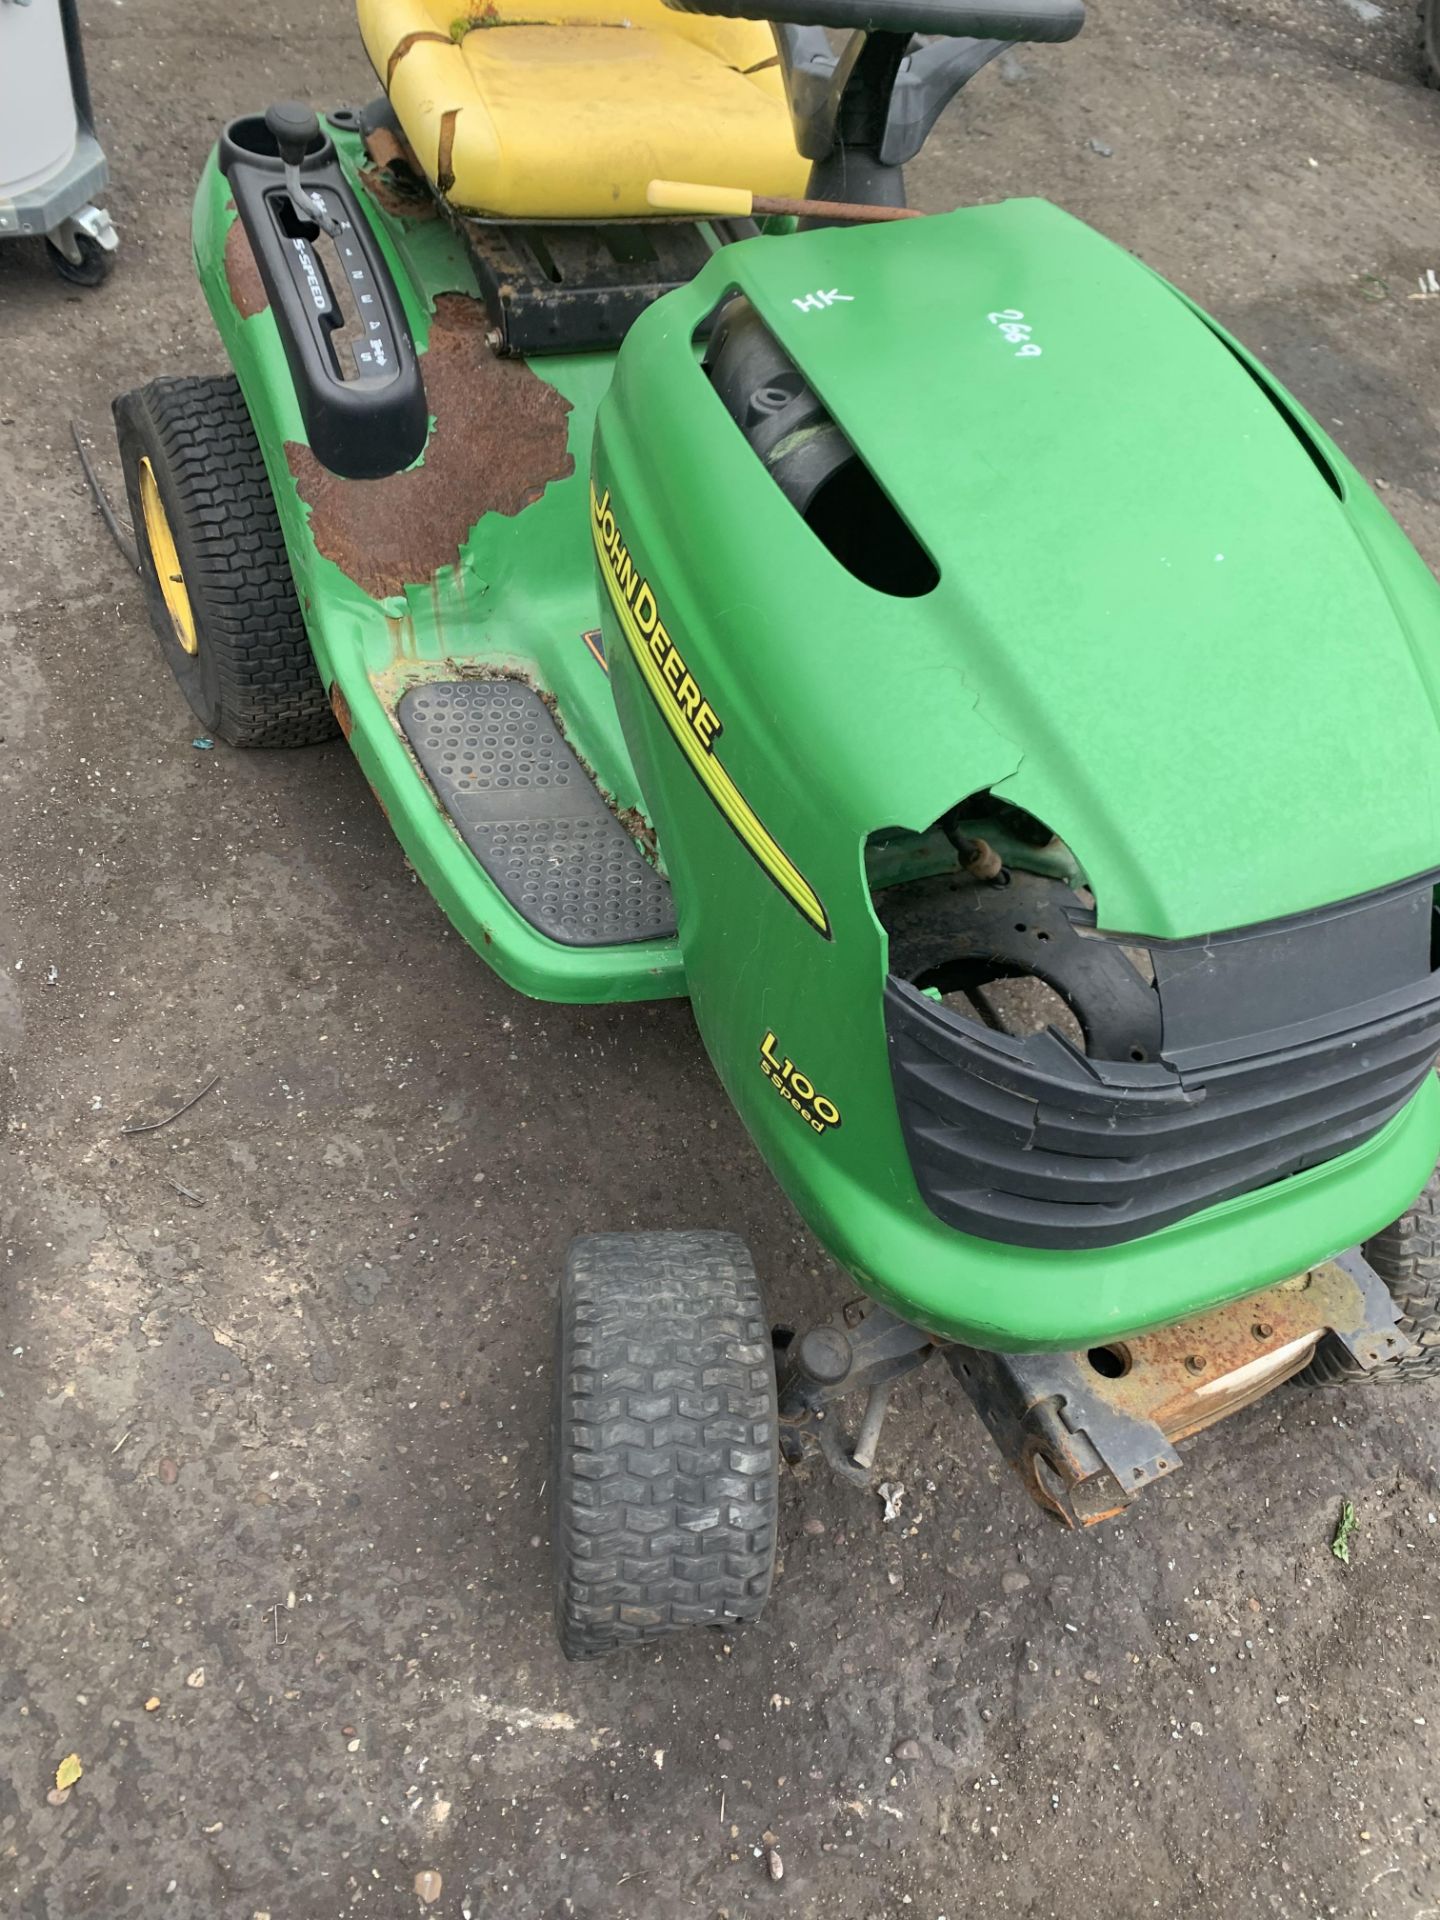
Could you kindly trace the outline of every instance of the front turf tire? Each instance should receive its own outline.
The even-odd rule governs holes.
[[[572,1243],[561,1290],[553,1416],[552,1513],[557,1627],[563,1652],[571,1659],[591,1658],[650,1643],[692,1626],[727,1626],[759,1616],[773,1578],[778,1506],[778,1422],[773,1351],[759,1287],[745,1242],[730,1233],[692,1231],[592,1235]]]
[[[1333,1341],[1296,1378],[1306,1386],[1369,1384],[1380,1386],[1440,1377],[1440,1173],[1438,1169],[1408,1211],[1364,1244],[1363,1253],[1390,1292],[1399,1312],[1399,1327],[1414,1343],[1410,1349],[1366,1373]]]
[[[297,747],[329,738],[338,731],[305,632],[277,513],[258,441],[237,379],[228,377],[163,378],[119,398],[114,406],[117,435],[150,616],[169,666],[205,732],[237,747]]]

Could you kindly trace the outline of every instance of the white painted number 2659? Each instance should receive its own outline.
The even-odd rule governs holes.
[[[1013,308],[989,313],[988,319],[1015,348],[1015,357],[1039,357],[1043,349],[1031,339],[1032,328],[1026,321],[1022,311]]]

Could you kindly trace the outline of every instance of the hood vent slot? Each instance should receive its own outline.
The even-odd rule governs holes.
[[[905,599],[927,594],[938,584],[938,569],[871,471],[747,299],[734,294],[719,312],[706,352],[705,368],[717,393],[782,492],[831,555],[855,578],[877,591]]]

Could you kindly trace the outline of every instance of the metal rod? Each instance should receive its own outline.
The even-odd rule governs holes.
[[[865,1411],[852,1453],[854,1464],[867,1471],[872,1467],[894,1382],[893,1379],[882,1381],[872,1388],[868,1397]]]
[[[770,196],[755,194],[752,199],[753,213],[758,216],[790,215],[799,218],[822,219],[852,223],[884,222],[925,217],[920,210],[914,209],[785,196]]]
[[[76,421],[72,418],[69,424],[85,477],[105,525],[116,545],[134,571],[139,573],[141,569],[137,547],[133,539],[123,528],[82,442]]]

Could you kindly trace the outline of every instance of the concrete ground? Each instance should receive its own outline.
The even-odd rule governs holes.
[[[544,1477],[550,1300],[566,1240],[580,1228],[714,1224],[751,1237],[777,1318],[803,1319],[844,1284],[792,1216],[715,1092],[686,1008],[554,1010],[515,998],[452,935],[407,868],[343,746],[270,756],[198,751],[128,576],[90,508],[67,436],[77,415],[114,483],[110,396],[152,376],[221,364],[188,261],[187,200],[205,148],[226,116],[278,96],[355,101],[371,86],[345,3],[88,0],[85,25],[124,252],[103,291],[63,288],[33,247],[0,248],[0,1103],[6,1130],[0,1170],[0,1913],[32,1920],[388,1916],[899,1916],[1440,1916],[1437,1395],[1276,1396],[1194,1445],[1186,1471],[1097,1538],[1068,1539],[1030,1510],[941,1373],[905,1385],[886,1436],[886,1468],[909,1489],[902,1524],[884,1525],[878,1499],[805,1472],[785,1479],[781,1577],[762,1625],[594,1671],[566,1668],[550,1636]],[[1092,221],[1194,292],[1276,367],[1372,477],[1432,563],[1440,563],[1439,300],[1414,297],[1440,254],[1440,99],[1417,84],[1409,0],[1100,0],[1072,49],[1020,51],[977,81],[913,174],[920,204],[1039,192]],[[1348,1570],[1327,1549],[1341,1499],[1360,1516]],[[74,1751],[85,1774],[61,1807],[46,1802],[56,1765]],[[161,1117],[219,1077],[175,1125],[134,1136],[121,1128]],[[756,1853],[768,1831],[786,1866],[777,1885]]]

